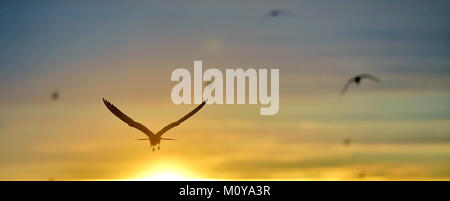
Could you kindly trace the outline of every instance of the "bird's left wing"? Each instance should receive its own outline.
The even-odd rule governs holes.
[[[187,114],[177,121],[170,124],[165,127],[159,131],[156,135],[159,136],[163,135],[166,132],[170,129],[177,126],[181,123],[183,122],[199,111],[206,103],[206,101],[203,102],[193,110]]]
[[[103,99],[103,101],[105,105],[113,114],[126,123],[131,127],[133,127],[141,131],[147,135],[148,137],[152,137],[153,135],[153,133],[147,128],[143,125],[138,122],[135,121],[122,112],[112,104],[105,99]]]
[[[352,84],[353,83],[355,78],[350,78],[352,79],[348,80],[344,86],[341,91],[341,95],[344,95],[345,94],[347,90],[351,83]]]

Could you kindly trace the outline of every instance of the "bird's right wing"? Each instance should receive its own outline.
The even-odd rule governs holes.
[[[341,91],[341,95],[344,95],[346,92],[349,86],[353,83],[355,78],[350,78],[352,79],[348,80],[344,86]]]
[[[150,137],[154,135],[150,130],[143,125],[135,121],[126,115],[117,108],[112,104],[105,99],[103,99],[103,101],[106,106],[113,114],[126,123],[131,127],[133,127],[143,132],[148,136]]]
[[[370,74],[364,74],[360,75],[362,77],[360,78],[364,78],[369,79],[376,82],[380,82],[380,79]]]
[[[292,12],[288,10],[284,10],[280,9],[278,10],[279,14],[279,15],[288,16],[289,17],[293,16]]]
[[[181,123],[183,122],[199,111],[206,103],[206,101],[203,102],[193,110],[187,114],[177,121],[170,124],[165,127],[159,131],[156,135],[160,136],[162,135],[170,129],[177,126]]]

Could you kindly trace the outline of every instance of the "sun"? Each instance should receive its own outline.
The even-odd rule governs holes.
[[[149,181],[186,181],[193,180],[192,178],[187,175],[186,174],[175,171],[159,171],[142,178],[142,180]]]
[[[196,181],[205,180],[193,173],[187,166],[177,162],[169,161],[162,161],[155,164],[150,165],[148,169],[142,172],[138,173],[136,177],[131,180],[139,181]]]

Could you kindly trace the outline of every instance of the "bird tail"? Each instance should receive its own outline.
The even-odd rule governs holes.
[[[177,139],[165,138],[160,138],[163,140],[175,140]]]

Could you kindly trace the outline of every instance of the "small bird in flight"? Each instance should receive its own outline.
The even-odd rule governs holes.
[[[56,101],[57,99],[58,101],[59,96],[59,92],[57,91],[53,91],[51,95],[52,100]]]
[[[211,85],[213,82],[213,80],[209,80],[211,81],[204,81],[205,83],[204,89],[209,88],[209,87],[213,85]]]
[[[262,21],[269,20],[267,19],[274,18],[280,16],[291,16],[291,12],[287,10],[279,9],[274,9],[276,10],[272,10],[263,16]]]
[[[364,171],[360,171],[358,175],[357,176],[358,178],[363,179],[366,177],[366,173]]]
[[[351,138],[346,138],[345,140],[344,138],[343,145],[345,146],[349,146],[350,145],[352,141]]]
[[[117,108],[112,104],[105,99],[103,97],[103,101],[106,106],[113,114],[126,123],[131,127],[133,127],[139,130],[148,136],[148,138],[142,139],[136,139],[139,140],[149,140],[150,144],[150,147],[152,147],[152,151],[155,151],[154,146],[158,145],[158,151],[160,148],[160,144],[161,140],[174,140],[176,139],[164,138],[160,137],[170,129],[177,126],[181,123],[183,122],[196,113],[205,105],[206,101],[203,102],[193,110],[189,113],[177,121],[174,122],[166,126],[158,132],[155,134],[143,125],[135,121],[126,115]]]
[[[378,83],[380,82],[380,79],[370,74],[360,74],[362,75],[358,75],[348,80],[344,86],[341,92],[341,95],[344,95],[348,89],[348,88],[352,83],[356,83],[354,84],[359,85],[362,79],[368,79]]]

